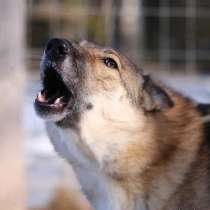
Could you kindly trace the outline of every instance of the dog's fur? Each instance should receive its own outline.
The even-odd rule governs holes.
[[[53,197],[52,198],[46,206],[42,208],[30,209],[31,210],[93,210],[90,206],[88,202],[83,195],[82,197],[81,194],[81,193],[75,190],[72,191],[64,188],[63,187],[59,187],[55,192]]]
[[[69,88],[73,88],[76,93],[74,105],[67,107],[61,117],[50,113],[38,113],[47,119],[47,130],[56,150],[71,163],[77,175],[85,194],[95,209],[100,210],[192,210],[210,210],[210,175],[209,148],[208,123],[203,123],[201,114],[191,101],[161,84],[157,83],[143,73],[125,57],[112,49],[99,47],[89,43],[83,42],[79,44],[73,44],[75,53],[70,55],[62,64],[60,74],[64,82]],[[117,69],[107,67],[103,62],[104,57],[111,57],[117,64]],[[78,79],[73,81],[73,77]]]

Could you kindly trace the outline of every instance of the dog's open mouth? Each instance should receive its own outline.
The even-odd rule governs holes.
[[[40,109],[48,111],[56,112],[62,112],[72,97],[73,95],[71,91],[67,88],[61,77],[54,68],[46,68],[45,71],[43,81],[43,90],[39,92],[35,101],[36,106]]]

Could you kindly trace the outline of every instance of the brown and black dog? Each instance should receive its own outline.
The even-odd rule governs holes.
[[[70,162],[80,182],[83,191],[94,208],[98,210],[200,210],[210,210],[210,141],[208,133],[208,122],[203,123],[203,117],[200,110],[205,114],[205,106],[196,106],[193,102],[145,75],[130,60],[111,48],[98,46],[87,42],[76,43],[61,39],[52,39],[47,44],[41,64],[41,77],[43,89],[38,95],[35,101],[35,107],[38,115],[45,119],[49,136],[57,151]]]

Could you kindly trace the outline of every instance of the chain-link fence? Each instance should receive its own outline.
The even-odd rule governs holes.
[[[210,1],[206,0],[104,0],[51,0],[53,1],[28,0],[28,39],[29,48],[33,59],[36,64],[40,57],[40,50],[50,36],[59,36],[74,39],[86,39],[103,44],[111,45],[120,50],[129,56],[142,67],[154,70],[161,70],[191,72],[210,72]]]

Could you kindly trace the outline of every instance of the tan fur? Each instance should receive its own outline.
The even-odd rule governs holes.
[[[93,210],[89,205],[89,204],[84,197],[82,197],[80,192],[75,191],[71,191],[63,188],[59,188],[55,191],[55,195],[54,196],[47,206],[41,209],[36,209],[39,210]]]
[[[83,70],[82,85],[80,92],[87,103],[91,103],[94,108],[82,112],[76,127],[68,128],[68,122],[65,129],[53,127],[52,140],[56,147],[62,146],[60,153],[68,159],[72,164],[84,190],[88,194],[88,190],[92,192],[89,200],[97,210],[132,210],[210,210],[210,186],[209,182],[210,174],[209,153],[204,136],[204,126],[201,115],[191,101],[161,84],[149,80],[126,58],[113,50],[100,48],[83,42],[79,47],[79,51],[85,59],[85,65]],[[108,68],[103,62],[103,57],[109,57],[115,60],[118,66],[118,70]],[[71,132],[78,136],[74,142],[70,136]],[[90,181],[92,175],[92,185],[86,187],[86,183]],[[83,181],[88,170],[87,181]],[[68,148],[64,152],[64,147]],[[54,132],[57,132],[57,137]]]
[[[180,197],[176,196],[177,201],[170,201],[174,193],[179,190],[185,179],[187,174],[198,157],[198,153],[202,142],[203,133],[202,122],[200,115],[190,101],[163,86],[163,87],[175,103],[174,107],[163,113],[149,113],[146,117],[138,110],[134,110],[134,119],[129,111],[131,109],[128,107],[123,110],[119,109],[126,103],[121,100],[121,107],[118,107],[118,111],[117,115],[121,118],[122,123],[115,123],[114,119],[110,119],[108,111],[104,114],[102,127],[100,127],[100,119],[96,113],[95,123],[88,122],[89,116],[84,114],[84,120],[86,125],[96,125],[95,129],[88,127],[88,131],[99,136],[97,137],[90,136],[93,142],[95,138],[107,145],[112,137],[108,135],[116,135],[120,132],[119,141],[126,135],[130,139],[130,143],[126,147],[121,150],[121,154],[117,154],[116,158],[117,164],[117,168],[114,173],[110,172],[110,175],[117,180],[118,184],[123,185],[127,192],[133,196],[139,193],[146,197],[148,196],[147,201],[149,209],[163,209],[167,204],[172,209],[177,209]],[[114,78],[110,79],[107,75],[107,73],[103,68],[102,64],[99,65],[96,57],[92,57],[94,66],[93,70],[100,74],[99,76],[103,82],[103,85],[113,90],[114,84],[118,86],[117,82]],[[130,89],[137,90],[136,85],[136,78],[131,77],[134,76],[127,73],[126,69],[121,69],[122,74],[130,85]],[[123,125],[123,117],[126,112],[125,119],[130,119],[133,124],[134,128],[129,128],[127,120]],[[106,105],[111,108],[103,109],[110,111],[113,118],[114,106],[106,101]],[[127,61],[120,57],[118,59],[124,62],[124,68],[127,64]],[[95,148],[100,150],[101,142],[96,144]],[[104,154],[100,153],[100,157],[96,157],[100,160]],[[98,97],[100,103],[103,103],[103,99]],[[185,191],[187,195],[192,192]],[[169,200],[174,206],[168,204]],[[110,101],[114,101],[114,95]],[[135,115],[141,116],[137,119]],[[94,144],[92,141],[87,144]],[[97,49],[93,52],[97,54]],[[192,202],[197,203],[195,199]],[[98,85],[96,89],[100,89]],[[106,137],[107,141],[102,137]],[[106,75],[103,78],[103,73]],[[144,121],[143,125],[141,121]],[[191,202],[188,198],[188,202]]]
[[[95,129],[95,135],[99,134],[98,141],[103,141],[106,145],[109,144],[103,137],[110,140],[109,135],[116,135],[120,129],[120,135],[128,135],[131,141],[121,152],[116,158],[118,168],[114,171],[108,172],[115,181],[125,189],[128,197],[134,197],[139,194],[147,199],[147,209],[185,209],[183,204],[180,200],[183,195],[177,193],[176,197],[172,196],[178,191],[183,191],[186,186],[182,186],[186,178],[186,174],[190,171],[195,161],[199,158],[198,154],[202,141],[202,134],[203,130],[202,119],[191,103],[180,96],[173,93],[171,97],[175,100],[176,106],[165,113],[158,113],[153,116],[142,117],[146,121],[141,129],[132,117],[128,112],[127,116],[133,123],[134,129],[126,128],[127,124],[119,123],[114,126],[110,125],[116,123],[107,119],[103,127],[100,127],[100,123],[99,119],[95,119],[97,123]],[[202,202],[195,199],[191,200],[189,195],[194,196],[187,186],[184,194],[187,194],[189,198],[184,202],[196,203],[191,207],[198,206],[198,209],[207,210],[207,208],[201,208]],[[89,122],[86,114],[84,118],[86,125],[94,125],[94,123]],[[199,178],[206,176],[205,174],[207,169],[203,168]],[[100,150],[101,142],[95,145],[96,150]],[[209,190],[200,197],[208,197]],[[102,160],[103,153],[99,152],[100,156],[98,160]],[[200,182],[196,187],[199,192],[200,189]],[[107,164],[104,168],[105,172],[107,169]],[[122,120],[124,112],[121,113]],[[207,199],[210,206],[210,201],[209,198]],[[123,138],[124,137],[119,137],[119,141]],[[191,174],[191,176],[196,176],[196,174]],[[89,132],[92,128],[88,127]],[[94,133],[94,129],[90,132]],[[97,132],[99,128],[100,133]],[[89,144],[95,144],[93,142]]]

